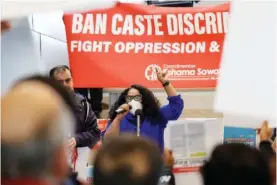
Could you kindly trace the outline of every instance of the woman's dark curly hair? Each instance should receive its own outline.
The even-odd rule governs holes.
[[[147,88],[140,85],[132,85],[132,86],[124,90],[120,95],[118,99],[112,107],[109,113],[109,116],[111,120],[114,120],[117,115],[116,111],[122,104],[126,103],[125,97],[130,89],[134,89],[138,90],[142,97],[143,113],[143,115],[149,119],[155,119],[153,120],[159,119],[161,115],[159,110],[160,108],[160,104],[158,100],[154,95],[152,91],[151,91]]]

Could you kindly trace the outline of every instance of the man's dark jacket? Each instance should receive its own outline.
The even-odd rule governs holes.
[[[90,147],[90,148],[94,147],[97,142],[99,141],[100,137],[100,131],[98,128],[97,123],[97,119],[93,111],[92,110],[90,105],[83,95],[75,94],[76,104],[75,108],[76,124],[76,133],[75,137],[77,144],[76,148],[77,147]]]
[[[175,185],[175,177],[172,171],[172,167],[166,167],[166,165],[163,169],[161,176],[159,180],[159,181],[158,185]]]

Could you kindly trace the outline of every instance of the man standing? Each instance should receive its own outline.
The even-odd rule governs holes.
[[[6,185],[60,185],[66,177],[68,172],[67,157],[67,143],[68,135],[73,132],[74,117],[72,113],[74,103],[69,93],[52,80],[42,76],[32,76],[21,80],[12,87],[5,95],[1,97],[1,107],[2,105],[1,115],[1,184]]]
[[[94,167],[93,174],[93,184],[96,185],[157,185],[161,174],[162,168],[162,159],[159,148],[157,146],[154,142],[141,137],[137,137],[136,135],[124,134],[120,136],[110,136],[110,138],[106,138],[97,153],[95,157]]]
[[[175,185],[175,177],[173,173],[173,168],[175,159],[174,158],[172,150],[165,148],[164,151],[163,155],[164,161],[164,167],[162,173],[162,174],[159,180],[159,185]]]
[[[73,93],[76,101],[76,106],[74,111],[76,118],[76,134],[70,139],[68,143],[71,148],[73,148],[78,147],[80,150],[80,147],[86,147],[93,148],[100,138],[100,131],[98,128],[97,123],[97,119],[93,111],[92,110],[90,105],[86,99],[86,98],[74,92],[72,75],[70,70],[68,66],[64,65],[60,65],[62,66],[57,66],[51,69],[49,73],[50,73],[50,77],[58,81],[59,82],[70,91]],[[73,163],[75,166],[74,162],[76,162],[76,156],[74,160],[73,158]],[[78,152],[79,154],[79,158],[80,156],[80,152]],[[83,156],[83,157],[87,159],[87,157]]]

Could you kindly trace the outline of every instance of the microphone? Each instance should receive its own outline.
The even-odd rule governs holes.
[[[125,112],[128,111],[122,108],[118,108],[115,112],[118,114],[120,114]],[[133,109],[132,108],[131,104],[130,106],[129,104],[129,110]]]
[[[143,112],[142,109],[138,109],[135,111],[135,115],[137,116],[139,116],[137,115],[142,116]]]

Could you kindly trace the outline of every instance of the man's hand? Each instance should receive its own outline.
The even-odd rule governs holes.
[[[10,23],[6,21],[1,21],[1,34],[6,31],[8,31],[11,27]]]
[[[271,138],[273,134],[273,129],[268,127],[268,121],[264,121],[262,126],[260,130],[260,141],[269,141]]]
[[[163,155],[164,161],[165,166],[170,167],[172,168],[174,165],[174,163],[175,159],[174,159],[172,150],[171,150],[167,148],[165,148],[164,151]]]
[[[77,143],[76,144],[76,139],[74,137],[68,140],[68,145],[69,149],[71,149],[75,148]]]

